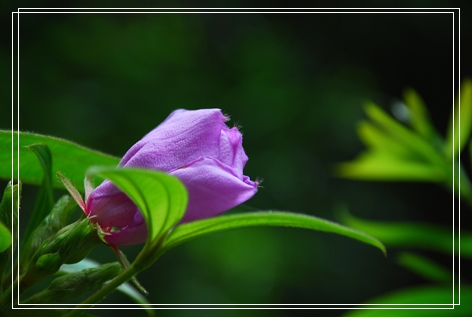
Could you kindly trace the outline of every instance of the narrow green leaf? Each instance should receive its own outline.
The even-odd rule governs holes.
[[[82,210],[84,213],[86,210],[86,206],[84,201],[81,195],[77,189],[67,177],[60,172],[58,170],[57,175],[58,177],[61,181],[71,196],[76,202],[77,204]]]
[[[404,252],[399,255],[397,260],[399,264],[408,269],[414,273],[426,279],[434,282],[445,283],[452,283],[453,277],[452,272],[446,269],[440,265],[427,258],[414,253]]]
[[[358,240],[376,247],[386,254],[386,250],[383,244],[375,238],[355,229],[350,228],[316,217],[301,214],[282,212],[269,211],[265,212],[257,212],[215,217],[183,224],[176,227],[171,233],[163,245],[163,250],[167,250],[179,244],[207,234],[234,229],[258,226],[268,226],[291,227],[315,230],[334,233]]]
[[[146,308],[146,312],[147,312],[149,316],[154,316],[154,312],[149,305],[150,303],[142,294],[135,289],[128,283],[123,283],[116,289],[129,297],[144,308]],[[87,258],[86,258],[81,261],[77,263],[73,264],[62,265],[58,273],[61,274],[78,272],[83,270],[92,268],[96,267],[100,265],[99,263]]]
[[[455,155],[462,151],[462,150],[469,139],[472,126],[472,80],[466,79],[462,84],[459,96],[456,100],[453,114],[452,114],[446,138],[446,145],[444,149],[446,155],[451,159]]]
[[[443,287],[433,286],[422,286],[398,290],[375,298],[366,302],[369,304],[386,304],[381,306],[382,310],[370,309],[368,310],[364,309],[352,310],[342,316],[345,317],[375,317],[379,316],[386,317],[395,317],[399,316],[406,317],[469,317],[472,310],[472,286],[463,284],[461,287],[461,293],[460,305],[452,307],[453,299],[453,294],[452,287],[448,285]],[[398,306],[398,304],[426,304],[414,310],[412,306]],[[434,304],[442,304],[451,306],[434,306]],[[458,294],[456,291],[455,299],[458,303]]]
[[[411,158],[413,153],[406,147],[400,142],[396,139],[391,137],[389,134],[367,121],[363,121],[358,124],[357,131],[359,137],[363,142],[367,146],[378,151],[384,151],[390,154],[400,158]]]
[[[27,149],[26,146],[39,143],[43,143],[48,146],[54,159],[52,167],[53,174],[60,171],[67,175],[73,182],[79,184],[78,191],[84,192],[83,179],[87,169],[91,166],[96,165],[116,166],[119,162],[119,158],[107,155],[81,146],[75,143],[55,137],[25,132],[20,132],[19,163],[20,178],[23,183],[37,185],[41,184],[43,173],[33,152]],[[5,162],[10,162],[12,155],[12,131],[0,130],[0,161]],[[11,166],[3,163],[0,167],[0,179],[11,179]],[[62,182],[54,178],[53,186],[56,188],[63,188]],[[15,143],[18,137],[18,132],[13,132],[14,141]],[[17,174],[17,166],[15,163],[14,168],[14,178]],[[15,147],[14,152],[18,151]]]
[[[413,181],[436,182],[443,182],[448,180],[449,175],[446,170],[440,167],[430,164],[398,159],[382,152],[377,151],[373,152],[365,152],[358,156],[354,161],[338,164],[335,168],[335,174],[339,177],[354,179],[383,181]]]
[[[449,255],[452,254],[453,239],[452,228],[444,227],[430,224],[412,223],[367,221],[353,216],[346,211],[339,214],[340,222],[346,225],[365,232],[375,237],[381,241],[387,246],[394,247],[406,247],[419,248],[442,252]],[[472,258],[472,233],[461,231],[461,257]],[[455,249],[453,253],[458,254],[459,242],[459,238],[457,234],[455,237]]]
[[[4,224],[0,222],[0,253],[6,250],[12,243],[12,237],[10,231],[6,228]]]
[[[425,105],[423,100],[419,94],[413,89],[409,88],[404,91],[404,101],[410,112],[409,121],[414,130],[415,130],[426,139],[434,143],[437,139],[437,133],[431,123],[430,115]]]
[[[51,153],[47,145],[39,143],[27,146],[37,157],[43,172],[43,179],[41,183],[33,212],[25,231],[23,241],[26,241],[34,230],[47,215],[51,210],[54,204],[53,200],[52,173],[52,158]]]
[[[145,218],[148,230],[148,236],[146,245],[150,247],[156,243],[162,235],[179,222],[184,215],[187,203],[187,193],[183,184],[176,178],[165,173],[157,171],[151,170],[132,168],[121,168],[95,167],[88,170],[88,174],[97,175],[109,179],[119,188],[129,196],[138,207]]]
[[[370,119],[390,134],[400,142],[409,148],[409,150],[415,153],[425,161],[439,166],[443,166],[447,165],[441,154],[434,147],[431,143],[429,143],[423,138],[407,128],[395,120],[379,107],[372,103],[366,105],[364,110]]]

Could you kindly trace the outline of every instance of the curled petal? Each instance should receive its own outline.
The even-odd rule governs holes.
[[[247,177],[240,177],[228,166],[215,159],[202,157],[190,163],[169,173],[179,178],[185,185],[189,194],[189,203],[185,214],[181,222],[188,222],[215,216],[236,206],[251,198],[257,191],[258,184],[252,181]]]

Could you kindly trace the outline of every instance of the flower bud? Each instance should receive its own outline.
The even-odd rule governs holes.
[[[119,165],[125,167],[137,167],[164,171],[179,178],[184,184],[189,194],[189,200],[186,212],[181,222],[188,222],[215,216],[236,206],[251,198],[257,191],[258,183],[250,180],[248,176],[243,175],[243,169],[248,159],[242,146],[242,136],[236,127],[230,128],[224,123],[228,118],[223,115],[220,109],[206,109],[191,111],[180,109],[170,114],[167,119],[128,150]],[[93,190],[86,201],[86,212],[93,222],[97,223],[106,234],[105,239],[108,243],[118,245],[131,245],[145,242],[147,235],[146,224],[139,210],[128,197],[109,181],[105,181]]]
[[[44,243],[35,253],[30,262],[26,273],[21,279],[20,284],[22,288],[26,288],[36,283],[45,277],[57,272],[57,271],[63,263],[69,264],[78,262],[86,257],[93,247],[102,242],[101,238],[98,236],[96,228],[90,223],[89,219],[85,218],[61,229],[55,234],[53,238]]]

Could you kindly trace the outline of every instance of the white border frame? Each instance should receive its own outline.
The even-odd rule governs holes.
[[[144,14],[166,14],[170,13],[177,14],[195,14],[208,13],[223,14],[227,13],[236,14],[257,14],[266,13],[289,14],[300,13],[311,14],[376,13],[384,14],[403,13],[442,13],[448,13],[453,15],[453,114],[455,102],[455,69],[456,65],[455,56],[455,11],[458,11],[458,77],[460,81],[460,8],[335,8],[18,8],[17,12],[12,12],[12,181],[14,177],[14,50],[14,19],[17,15],[17,110],[17,179],[19,179],[20,158],[19,153],[19,103],[20,99],[19,78],[19,44],[20,40],[19,33],[19,27],[20,13],[38,14],[45,13],[100,14],[98,13],[129,14],[135,13]],[[458,304],[455,303],[455,259],[454,255],[455,245],[455,193],[453,188],[453,236],[452,255],[453,261],[452,304],[446,304],[150,304],[151,308],[137,307],[132,308],[128,306],[141,306],[141,304],[97,304],[93,306],[107,306],[105,307],[91,307],[87,304],[38,304],[49,307],[31,307],[33,304],[19,304],[19,288],[18,291],[18,307],[14,307],[12,291],[12,309],[108,309],[112,308],[127,309],[292,309],[396,309],[400,310],[407,309],[453,309],[460,304],[460,202],[458,210],[458,232],[459,236],[458,243]],[[453,184],[455,175],[455,158],[453,149]],[[410,11],[413,10],[448,10],[450,11]],[[14,254],[12,249],[12,272],[14,264]],[[406,10],[404,11],[372,11],[374,10]],[[312,307],[314,306],[342,306],[340,307]],[[17,233],[19,242],[19,222],[18,220]],[[100,10],[124,10],[122,11],[98,11]],[[459,118],[460,116],[460,97],[459,99]],[[453,139],[455,122],[453,120]],[[77,10],[95,10],[93,11],[75,11]],[[12,217],[14,207],[12,199]],[[19,258],[19,246],[16,254]],[[302,307],[284,307],[286,306],[304,306]],[[460,193],[460,172],[459,175],[459,189]],[[169,306],[185,306],[183,307],[167,307]],[[43,10],[57,10],[55,11],[41,11]],[[197,10],[192,12],[183,10]],[[12,273],[12,286],[14,282]],[[403,306],[393,308],[390,306]],[[12,223],[12,234],[14,228]],[[19,264],[17,268],[19,275]],[[321,10],[316,12],[311,10]],[[460,162],[460,152],[458,158]],[[18,192],[18,201],[20,196]],[[460,122],[458,132],[460,130]]]

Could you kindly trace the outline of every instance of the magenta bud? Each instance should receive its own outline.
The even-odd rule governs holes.
[[[185,186],[189,195],[188,207],[181,222],[188,222],[215,216],[248,200],[257,192],[258,182],[251,181],[248,176],[243,175],[243,169],[248,159],[242,146],[242,136],[236,127],[230,128],[224,123],[227,119],[219,109],[205,109],[191,111],[180,109],[171,113],[167,119],[128,150],[119,165],[125,167],[136,167],[164,171],[179,178]],[[99,225],[106,234],[105,239],[108,243],[116,245],[132,245],[145,242],[147,235],[146,224],[139,210],[131,200],[114,185],[107,180],[91,192],[86,202],[86,211],[91,220]]]

